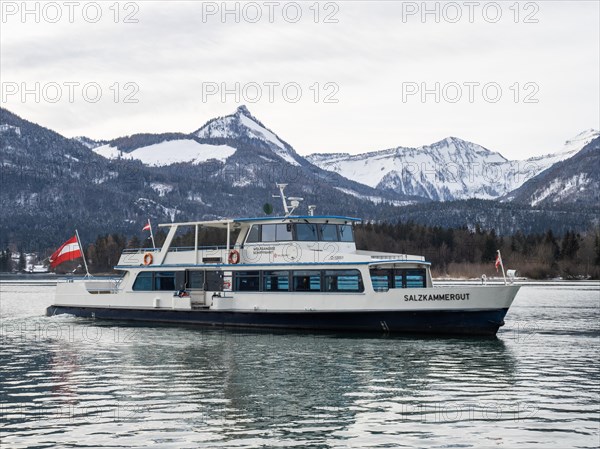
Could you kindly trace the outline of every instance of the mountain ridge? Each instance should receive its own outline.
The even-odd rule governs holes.
[[[304,204],[316,204],[320,213],[357,216],[369,221],[413,220],[425,224],[474,227],[477,223],[494,228],[502,235],[518,230],[540,232],[551,226],[561,232],[566,229],[586,229],[596,218],[598,209],[594,206],[585,210],[571,207],[563,201],[534,207],[526,203],[502,203],[490,200],[433,202],[423,197],[404,195],[389,189],[376,189],[320,168],[296,153],[285,153],[298,163],[290,163],[278,153],[290,145],[255,119],[254,124],[233,122],[235,134],[226,137],[209,134],[202,138],[192,133],[135,134],[107,141],[96,141],[83,137],[67,138],[54,131],[21,118],[0,107],[0,165],[2,185],[0,203],[3,213],[0,219],[0,242],[33,245],[60,243],[66,230],[79,229],[83,238],[89,239],[108,231],[129,234],[140,234],[139,224],[151,218],[153,222],[190,221],[261,215],[264,203],[271,202],[276,182],[289,182],[288,193],[306,198]],[[191,145],[202,154],[203,158],[142,163],[140,150],[156,157],[163,157],[153,144],[169,157],[180,153],[179,144]],[[238,109],[235,113],[206,122],[199,130],[219,119],[237,120],[248,111]],[[448,138],[438,142],[446,150],[463,145],[457,138]],[[213,149],[227,146],[231,154],[209,157]],[[99,153],[99,148],[113,144],[117,152],[107,156]],[[263,129],[275,135],[275,141]]]
[[[557,162],[570,158],[600,133],[594,130],[587,130],[566,141],[562,150],[542,156],[536,156],[528,159],[511,161],[500,154],[475,143],[455,137],[448,137],[439,141],[418,147],[397,147],[353,155],[346,153],[317,153],[307,156],[308,160],[320,167],[381,190],[392,190],[398,193],[418,195],[436,201],[458,200],[471,198],[496,199],[506,195]]]

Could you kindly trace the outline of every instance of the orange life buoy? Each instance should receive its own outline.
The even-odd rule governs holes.
[[[240,255],[239,251],[235,250],[231,250],[229,254],[229,256],[228,260],[230,264],[238,264],[240,261]]]
[[[153,261],[153,256],[151,253],[147,253],[144,255],[143,262],[145,266],[150,265]]]

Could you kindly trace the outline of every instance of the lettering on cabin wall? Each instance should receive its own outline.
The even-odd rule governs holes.
[[[424,294],[404,295],[404,300],[407,301],[451,301],[470,300],[470,293],[464,293],[452,294],[446,293],[448,294]]]
[[[275,246],[257,246],[252,248],[253,255],[254,254],[270,254],[274,252],[275,250]]]

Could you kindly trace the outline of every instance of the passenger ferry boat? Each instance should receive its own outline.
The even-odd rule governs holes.
[[[357,250],[354,241],[353,224],[361,220],[352,217],[315,215],[315,206],[309,206],[307,215],[293,215],[302,198],[285,198],[285,184],[278,184],[285,214],[281,216],[160,224],[169,231],[161,249],[124,249],[116,268],[125,274],[113,279],[99,278],[67,279],[57,284],[55,302],[47,310],[47,315],[68,314],[89,318],[225,326],[341,331],[372,331],[415,333],[492,335],[497,332],[520,287],[513,285],[494,285],[443,287],[433,287],[429,263],[421,256]],[[198,237],[200,227],[225,229],[227,238],[223,246],[203,247]],[[195,230],[195,245],[190,248],[171,247],[177,231],[187,227]]]

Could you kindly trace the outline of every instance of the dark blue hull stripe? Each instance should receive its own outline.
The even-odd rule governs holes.
[[[499,327],[504,324],[504,318],[508,309],[460,311],[387,311],[349,312],[248,312],[197,310],[192,311],[119,309],[60,306],[50,306],[45,313],[49,316],[60,314],[70,314],[80,317],[116,320],[192,324],[207,326],[232,327],[258,327],[262,328],[328,331],[412,333],[468,335],[495,335]]]

